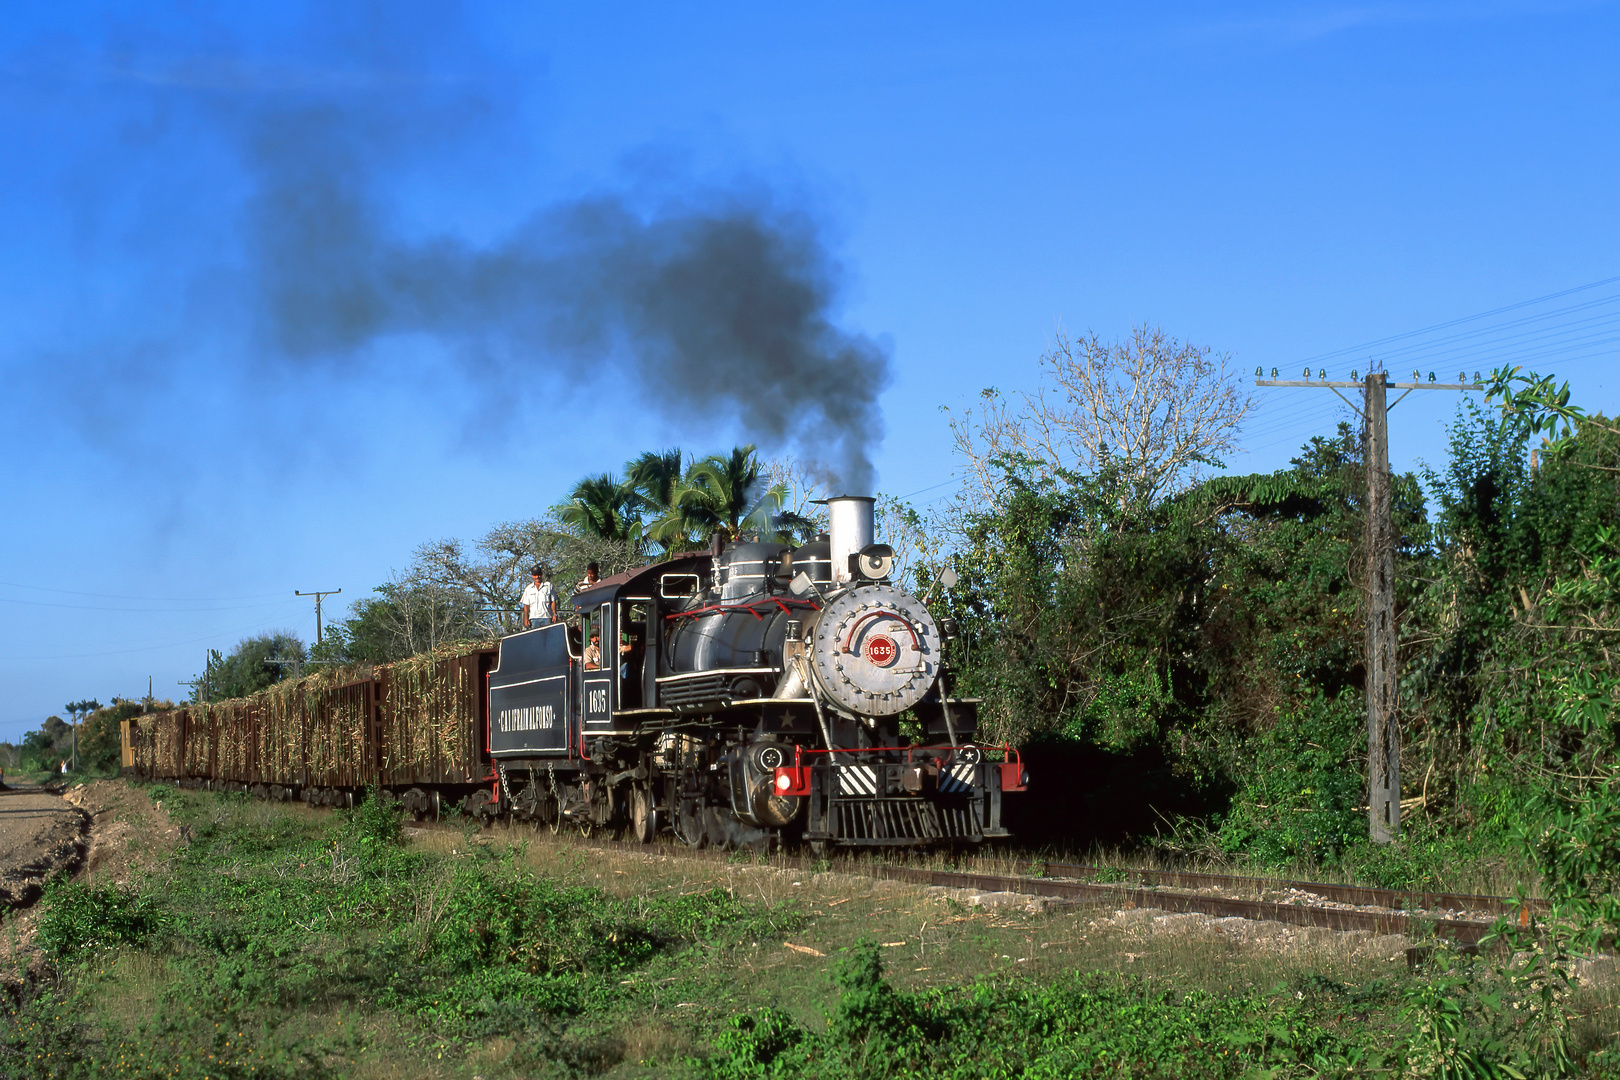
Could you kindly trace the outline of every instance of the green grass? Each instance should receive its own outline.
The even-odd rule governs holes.
[[[1544,1074],[1563,1059],[1601,1073],[1617,1016],[1612,992],[1554,996],[1544,984],[1508,979],[1481,960],[1412,975],[1403,964],[1326,954],[1266,955],[1209,940],[1142,940],[1094,923],[1096,912],[980,913],[912,889],[815,871],[797,874],[745,862],[703,863],[533,841],[521,833],[434,832],[402,840],[397,819],[374,803],[333,815],[235,797],[147,789],[193,835],[156,874],[129,885],[58,883],[40,904],[36,939],[59,973],[11,1008],[0,1050],[0,1072],[33,1077],[501,1077],[562,1076],[860,1077],[1470,1075]]]

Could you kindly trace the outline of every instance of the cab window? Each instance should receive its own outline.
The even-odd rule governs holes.
[[[582,651],[583,667],[586,671],[602,670],[604,652],[602,638],[604,608],[599,607],[582,617],[582,634],[585,641]]]

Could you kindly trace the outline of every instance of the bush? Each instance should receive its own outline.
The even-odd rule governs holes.
[[[1312,1005],[1289,997],[1278,1002],[1256,994],[1222,998],[1205,992],[1176,993],[1152,987],[1148,980],[1103,973],[1071,973],[1050,984],[982,981],[966,986],[907,994],[883,982],[876,946],[867,941],[836,963],[834,977],[841,991],[824,1034],[809,1032],[779,1010],[767,1009],[734,1018],[716,1041],[716,1054],[701,1066],[713,1077],[735,1080],[742,1078],[940,1076],[958,1077],[1062,1076],[1227,1077],[1288,1074],[1298,1071],[1346,1073],[1358,1060],[1356,1052],[1311,1019]]]
[[[85,959],[89,953],[103,949],[144,943],[161,929],[162,918],[153,896],[124,886],[92,886],[77,882],[68,882],[50,889],[44,900],[36,940],[47,955],[59,963]]]
[[[1241,853],[1272,869],[1298,864],[1331,864],[1367,834],[1364,775],[1357,767],[1366,752],[1365,722],[1359,694],[1346,691],[1333,700],[1319,695],[1278,716],[1270,731],[1249,741],[1250,767],[1227,812],[1218,822],[1214,843],[1227,854]]]
[[[364,799],[350,812],[347,821],[350,830],[364,846],[374,848],[385,848],[397,846],[402,838],[401,809],[396,799],[376,786],[367,788]]]
[[[1612,941],[1620,928],[1620,766],[1609,768],[1607,779],[1584,799],[1544,799],[1541,808],[1545,817],[1539,828],[1528,830],[1526,838],[1543,873],[1543,895],[1553,903],[1556,916],[1580,928],[1576,943],[1585,947],[1596,947],[1605,939]]]
[[[671,941],[646,921],[624,917],[595,888],[563,888],[533,874],[504,867],[464,869],[456,874],[452,899],[427,949],[435,960],[457,974],[480,974],[497,965],[506,965],[531,974],[581,973],[606,974],[638,968]]]
[[[805,1033],[785,1011],[768,1008],[755,1012],[732,1017],[725,1031],[716,1039],[716,1055],[710,1064],[711,1074],[724,1080],[741,1080],[745,1078],[785,1076],[791,1060],[783,1055],[797,1047],[805,1038]]]

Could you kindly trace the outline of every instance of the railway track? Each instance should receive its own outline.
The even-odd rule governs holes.
[[[1439,892],[1390,890],[1364,886],[1214,874],[1199,872],[1142,870],[1045,860],[1032,860],[1031,868],[1040,868],[1039,875],[1080,878],[1119,875],[1147,884],[1179,888],[1217,888],[1267,890],[1288,889],[1311,893],[1336,902],[1401,910],[1461,910],[1502,914],[1518,914],[1527,906],[1532,913],[1546,912],[1550,907],[1545,900],[1533,899],[1522,902],[1510,897]]]
[[[1382,935],[1400,934],[1416,939],[1436,936],[1473,949],[1494,928],[1491,921],[1426,916],[1414,911],[1377,911],[1250,899],[1043,877],[1003,875],[884,866],[866,872],[878,876],[937,886],[1011,892],[1121,908],[1137,907],[1179,913],[1199,913],[1218,918],[1232,917],[1343,931],[1367,931]]]
[[[1438,910],[1517,915],[1521,925],[1529,925],[1533,909],[1545,905],[1535,900],[1529,909],[1508,898],[1446,893],[1397,891],[1354,886],[1175,871],[1123,871],[1144,884],[1085,881],[1082,877],[1121,872],[1118,868],[1039,860],[1032,863],[1042,874],[1002,874],[969,870],[949,870],[836,858],[828,865],[834,871],[927,886],[1025,895],[1096,907],[1155,909],[1171,913],[1200,913],[1216,918],[1240,918],[1341,931],[1366,931],[1380,935],[1403,935],[1415,940],[1446,939],[1471,952],[1494,928],[1496,920],[1427,914]],[[671,855],[703,861],[727,861],[736,854],[670,844],[647,845],[608,839],[589,839],[559,834],[556,839],[575,845],[645,854]],[[1325,903],[1261,900],[1177,889],[1227,889],[1232,892],[1283,889],[1320,896]],[[756,864],[803,871],[816,869],[817,860],[802,855],[759,856]],[[1352,904],[1360,907],[1337,907],[1330,904]]]

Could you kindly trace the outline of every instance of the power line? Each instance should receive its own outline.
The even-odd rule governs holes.
[[[1387,363],[1403,366],[1408,363],[1448,367],[1459,362],[1475,364],[1487,362],[1493,356],[1562,351],[1603,342],[1620,327],[1620,311],[1601,320],[1582,320],[1530,334],[1504,335],[1495,340],[1456,345],[1446,342],[1434,342],[1428,351],[1409,350],[1404,353],[1378,354],[1380,359]]]
[[[240,600],[258,600],[283,595],[278,592],[231,597],[188,598],[170,597],[130,596],[87,591],[72,590],[10,582],[0,581],[0,586],[77,596],[130,600],[140,602],[211,603],[230,602]]]
[[[1505,322],[1394,349],[1378,349],[1377,354],[1387,360],[1408,355],[1417,355],[1440,346],[1449,345],[1521,328],[1599,307],[1620,301],[1620,293],[1585,303]],[[1527,330],[1514,337],[1533,340],[1538,337],[1548,337],[1567,332],[1569,328],[1615,320],[1620,313],[1606,313],[1579,320],[1568,321],[1554,326]]]
[[[270,607],[285,601],[274,601],[263,603],[210,607],[121,608],[112,608],[103,604],[92,605],[57,603],[4,597],[0,597],[0,603],[64,610],[89,610],[130,614],[145,613],[205,613],[209,612],[249,610]]]
[[[1620,282],[1620,276],[1615,276],[1531,299],[1503,306],[1484,312],[1462,317],[1360,344],[1312,356],[1304,363],[1316,363],[1349,355],[1445,329],[1557,299],[1595,288]]]
[[[894,497],[901,500],[911,498],[919,494],[925,493],[958,482],[956,478],[952,478],[906,494]]]
[[[19,663],[65,659],[81,659],[120,656],[174,648],[200,643],[216,641],[226,638],[249,634],[259,630],[265,630],[285,621],[279,617],[243,630],[212,633],[190,639],[164,644],[77,654],[54,653],[47,656],[20,656],[0,657],[0,662]]]

